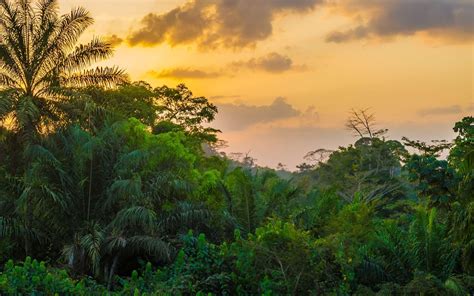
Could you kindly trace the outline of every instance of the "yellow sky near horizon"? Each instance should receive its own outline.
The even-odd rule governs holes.
[[[272,33],[265,37],[260,36],[251,44],[229,48],[225,45],[214,48],[198,46],[204,36],[180,43],[169,38],[149,46],[124,42],[118,45],[114,57],[106,62],[125,68],[134,80],[147,80],[155,86],[165,84],[173,86],[183,81],[195,94],[205,96],[218,105],[224,105],[229,114],[221,114],[216,123],[223,131],[222,137],[230,143],[227,151],[252,152],[262,165],[275,166],[280,161],[292,168],[302,161],[302,156],[309,150],[322,147],[333,148],[353,141],[342,126],[350,108],[372,108],[381,126],[391,129],[395,138],[405,134],[422,139],[452,137],[451,128],[455,121],[474,112],[474,79],[473,74],[474,46],[470,24],[465,18],[448,19],[444,24],[452,22],[451,26],[430,28],[432,19],[408,28],[406,8],[413,12],[416,7],[405,7],[401,4],[369,6],[370,1],[362,0],[334,1],[334,6],[322,5],[316,0],[282,0],[284,7],[270,7],[276,3],[268,2],[254,7],[256,15],[262,8],[262,15],[269,17]],[[154,0],[86,0],[80,1],[60,0],[61,11],[65,12],[76,6],[82,6],[90,11],[97,23],[86,33],[86,39],[93,35],[106,36],[115,35],[125,39],[142,26],[140,20],[149,13],[154,13],[162,27],[169,25],[160,17],[188,2],[181,0],[158,1]],[[441,3],[437,10],[444,9],[460,15],[474,16],[469,1],[453,0],[458,6],[451,7],[440,0],[432,0]],[[233,11],[229,10],[222,22],[233,17],[240,21],[251,22],[266,28],[259,20],[240,15],[244,10]],[[367,17],[364,28],[349,14],[336,12],[360,5],[360,18]],[[328,42],[328,33],[350,31],[358,26],[357,33],[338,34],[344,41]],[[168,33],[187,34],[186,28],[175,28],[170,26]],[[274,115],[251,120],[245,120],[245,116],[257,116],[264,113]],[[235,34],[246,34],[252,36],[253,32],[235,31],[235,27],[225,27]],[[213,40],[235,40],[221,35],[212,35]],[[317,4],[313,9],[302,7],[311,1]],[[234,119],[230,128],[229,117],[241,116],[243,120]],[[200,0],[206,5],[220,1],[216,0]],[[276,104],[275,98],[284,98],[285,104]],[[288,138],[293,142],[292,149],[288,151]],[[425,19],[421,9],[416,19]],[[234,0],[245,5],[248,0]],[[223,29],[216,34],[228,34]],[[268,153],[269,145],[275,148]],[[191,8],[185,12],[196,12]]]

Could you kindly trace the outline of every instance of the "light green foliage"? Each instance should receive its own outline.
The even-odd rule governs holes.
[[[229,222],[244,232],[245,234],[253,232],[257,226],[265,222],[267,218],[274,216],[283,218],[287,218],[291,215],[289,205],[300,196],[301,191],[290,181],[279,178],[276,173],[269,170],[261,169],[254,170],[247,168],[238,167],[224,174],[220,188],[226,200],[226,212],[229,216]]]
[[[205,157],[195,144],[195,137],[182,130],[163,130],[155,135],[140,119],[129,119],[107,123],[94,131],[72,125],[45,138],[40,144],[29,146],[26,152],[34,162],[20,175],[11,170],[11,160],[4,160],[1,177],[2,187],[1,220],[2,250],[9,252],[23,248],[25,236],[35,242],[34,252],[42,258],[61,255],[74,276],[93,275],[99,282],[70,280],[66,274],[40,268],[44,274],[30,286],[20,282],[15,288],[42,291],[46,289],[72,289],[76,293],[110,290],[120,294],[199,294],[238,295],[311,294],[430,293],[436,290],[457,294],[472,290],[471,279],[468,275],[472,270],[472,201],[456,197],[465,187],[449,186],[452,197],[442,204],[435,202],[425,203],[425,194],[433,201],[434,192],[442,192],[446,182],[452,182],[438,165],[448,163],[433,159],[423,162],[429,157],[413,155],[405,167],[406,171],[390,177],[382,170],[361,180],[360,186],[329,189],[298,187],[298,180],[284,180],[272,171],[249,167],[235,167],[228,161]],[[369,172],[375,147],[358,146],[338,153],[349,156],[368,154],[357,161]],[[429,171],[417,180],[431,180],[425,192],[408,183],[405,172],[417,163],[417,173]],[[335,155],[331,160],[336,163],[316,169],[316,173],[333,174],[332,170],[344,166]],[[152,261],[139,272],[131,272],[129,277],[117,277],[126,270],[133,270],[145,261]],[[347,177],[350,181],[358,174],[351,165]],[[387,188],[398,183],[397,192],[378,189]],[[187,234],[190,229],[207,236]],[[420,198],[412,199],[416,188]]]
[[[311,291],[315,292],[323,289],[317,281],[324,281],[324,264],[309,233],[298,229],[294,224],[273,219],[262,227],[257,228],[254,235],[249,235],[248,240],[243,240],[237,232],[235,243],[224,245],[224,253],[226,257],[233,258],[233,282],[237,285],[236,290],[243,295],[249,295],[262,294],[266,295],[281,294],[305,294]]]
[[[220,172],[214,169],[207,171],[201,175],[198,181],[199,185],[196,190],[196,198],[206,204],[206,206],[215,211],[220,211],[225,209],[225,202],[224,198],[221,193],[222,180]]]
[[[335,191],[322,191],[314,190],[308,194],[304,200],[297,202],[293,211],[293,218],[298,224],[298,225],[304,229],[311,230],[314,236],[317,237],[324,235],[324,227],[332,216],[336,215],[343,206],[345,202],[340,198]]]
[[[184,244],[175,261],[175,263],[161,272],[161,279],[164,280],[163,285],[165,290],[175,294],[195,294],[204,293],[204,295],[210,293],[213,295],[232,295],[232,290],[231,274],[229,270],[225,265],[226,264],[218,246],[208,242],[203,234],[196,237],[190,233],[182,239]]]
[[[312,262],[315,250],[314,245],[308,233],[297,229],[293,224],[287,223],[277,220],[271,220],[270,222],[255,231],[255,235],[251,235],[248,240],[249,246],[255,254],[255,268],[261,272],[260,277],[266,281],[271,280],[271,284],[266,282],[265,289],[277,294],[292,294],[307,293],[311,287],[313,262]]]
[[[376,138],[362,138],[353,145],[347,147],[343,147],[331,154],[326,162],[322,162],[313,170],[301,174],[304,176],[310,176],[314,184],[320,188],[331,189],[336,189],[348,200],[353,199],[356,193],[361,193],[365,199],[371,200],[383,197],[385,201],[402,197],[404,184],[401,178],[401,165],[400,161],[405,157],[407,153],[402,144],[396,141]]]
[[[459,248],[461,253],[461,263],[464,270],[467,274],[474,275],[474,201],[470,201],[469,203],[463,205],[459,202],[455,202],[452,206],[452,209],[449,215],[449,234],[453,241],[454,247]]]
[[[461,176],[458,188],[458,196],[457,201],[452,206],[452,210],[449,214],[449,218],[450,234],[453,238],[457,247],[461,248],[462,260],[462,265],[465,272],[471,275],[474,275],[474,117],[466,117],[461,121],[456,123],[454,130],[458,135],[454,142],[454,146],[451,150],[448,158],[450,163]]]
[[[98,295],[106,292],[105,288],[98,285],[91,285],[87,280],[77,281],[71,279],[65,270],[59,270],[47,269],[44,262],[39,262],[27,257],[23,264],[15,265],[11,259],[6,263],[0,275],[0,293],[7,295],[87,295],[94,294]]]
[[[207,215],[207,210],[181,202],[193,195],[191,189],[196,186],[201,173],[194,166],[199,156],[185,145],[186,137],[183,133],[165,133],[153,136],[136,118],[125,121],[117,122],[100,130],[97,135],[92,135],[76,126],[53,135],[42,145],[31,146],[29,152],[36,160],[19,180],[17,189],[20,195],[20,202],[27,201],[37,209],[33,214],[34,222],[26,231],[36,235],[39,248],[48,243],[38,236],[56,238],[53,242],[53,253],[60,249],[75,272],[82,273],[91,270],[97,275],[111,280],[117,264],[115,259],[130,253],[144,254],[169,261],[173,248],[161,237],[181,231],[176,223],[191,225]],[[17,213],[25,213],[21,202],[15,205],[12,199],[1,209],[18,208]],[[3,221],[22,223],[23,216],[2,216]],[[21,237],[17,237],[9,230],[6,235],[21,245]],[[64,226],[63,219],[68,219],[71,223]],[[41,225],[49,225],[46,229]],[[71,218],[70,213],[76,213]]]

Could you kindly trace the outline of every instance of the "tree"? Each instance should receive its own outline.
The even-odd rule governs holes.
[[[328,160],[330,156],[330,155],[335,151],[322,148],[313,151],[309,151],[303,158],[305,161],[296,166],[300,173],[304,174],[316,168],[321,164]]]
[[[449,166],[448,162],[445,160],[439,160],[432,156],[415,155],[409,157],[403,169],[408,173],[408,178],[414,185],[419,197],[428,199],[428,204],[443,207],[448,207],[450,202],[454,201],[456,194],[456,189],[459,182],[458,176],[453,168]]]
[[[342,147],[331,154],[326,162],[320,164],[312,173],[320,187],[327,188],[329,187],[338,189],[345,196],[352,198],[356,192],[364,192],[366,196],[383,195],[388,195],[395,196],[400,186],[399,177],[401,168],[400,159],[400,155],[404,153],[403,147],[399,142],[391,140],[384,140],[377,138],[373,138],[368,142],[358,140],[354,146]]]
[[[306,163],[307,162],[304,162],[296,166],[296,167],[299,171],[300,172],[302,173],[307,172],[314,168],[314,165]]]
[[[404,145],[415,149],[419,151],[420,154],[424,156],[428,156],[439,157],[442,151],[448,149],[453,145],[445,140],[433,140],[431,145],[427,143],[417,140],[411,140],[406,137],[403,137],[402,140],[404,143]]]
[[[140,81],[138,82],[119,84],[116,88],[105,88],[97,86],[92,86],[85,88],[74,89],[69,94],[67,110],[72,122],[80,124],[83,128],[87,129],[91,126],[98,128],[103,127],[106,121],[118,121],[127,119],[132,117],[137,119],[144,124],[152,128],[156,121],[158,108],[155,104],[155,95],[151,86],[147,82]],[[86,111],[88,108],[92,113]]]
[[[204,97],[195,97],[191,91],[182,83],[175,88],[171,88],[164,86],[155,89],[155,94],[159,105],[158,118],[161,121],[169,121],[182,127],[189,132],[211,142],[217,141],[215,134],[220,131],[209,127],[205,127],[202,125],[213,121],[217,112],[217,107],[211,103]]]
[[[466,117],[455,124],[454,131],[458,133],[453,146],[449,154],[448,160],[451,165],[462,177],[459,187],[459,192],[460,198],[466,201],[474,200],[474,117]]]
[[[361,138],[371,138],[380,136],[386,133],[388,130],[384,129],[375,130],[375,116],[373,113],[369,113],[369,109],[359,109],[361,110],[352,109],[349,117],[346,122],[346,128],[354,133],[355,136],[359,136]]]
[[[0,0],[0,37],[1,41],[0,48],[0,122],[9,121],[9,128],[14,129],[20,138],[19,143],[25,146],[31,145],[39,134],[48,132],[53,127],[65,121],[64,102],[67,98],[63,93],[63,88],[92,85],[110,86],[125,81],[126,77],[123,71],[117,68],[106,68],[86,69],[91,64],[108,57],[113,53],[110,44],[96,39],[84,45],[76,45],[80,35],[94,22],[88,12],[82,8],[77,8],[60,17],[57,0],[40,0],[33,3],[29,0],[20,0],[13,3],[7,0]],[[25,197],[25,226],[28,230],[32,224],[32,194],[21,195]],[[27,254],[31,248],[29,239],[26,238],[25,247]],[[25,173],[24,180],[31,178]]]
[[[92,69],[86,68],[91,64],[110,57],[112,53],[111,45],[98,39],[94,39],[86,44],[76,45],[83,32],[93,23],[93,19],[85,9],[77,8],[66,14],[59,17],[58,0],[39,0],[34,2],[30,0],[21,0],[14,3],[7,0],[0,0],[0,37],[2,41],[0,45],[0,122],[11,119],[10,126],[29,138],[39,133],[47,131],[59,121],[64,120],[63,101],[67,99],[63,94],[62,89],[66,87],[72,87],[94,85],[111,86],[126,80],[123,70],[117,68],[99,67]]]
[[[464,118],[455,124],[454,131],[458,133],[448,158],[449,163],[461,177],[457,190],[457,200],[451,206],[451,210],[449,214],[449,231],[454,240],[456,245],[460,247],[462,258],[462,266],[466,273],[470,274],[474,274],[474,116]]]

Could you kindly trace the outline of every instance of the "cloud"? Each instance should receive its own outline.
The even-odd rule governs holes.
[[[115,34],[108,36],[105,37],[105,41],[109,43],[113,46],[118,46],[123,43],[124,40]]]
[[[242,104],[233,104],[229,103],[223,104],[217,104],[219,112],[213,125],[224,131],[242,130],[259,123],[266,123],[289,118],[301,115],[302,113],[291,105],[283,98],[279,97],[274,100],[270,105],[257,106]]]
[[[354,40],[376,38],[390,38],[398,36],[408,36],[421,33],[438,39],[455,40],[459,42],[472,40],[474,35],[474,2],[467,0],[394,0],[385,1],[363,0],[336,0],[328,2],[333,11],[347,16],[353,19],[355,25],[347,29],[329,33],[326,37],[326,41],[339,43]]]
[[[340,43],[352,40],[358,39],[362,39],[368,37],[368,30],[366,27],[362,26],[356,26],[358,27],[347,30],[343,32],[339,31],[334,31],[330,33],[327,35],[325,40],[328,42]]]
[[[237,99],[241,98],[241,95],[213,95],[215,96],[211,96],[208,98],[214,102],[228,100],[233,99]]]
[[[217,78],[225,75],[221,72],[206,71],[198,69],[188,68],[175,68],[165,69],[159,72],[154,71],[150,71],[149,74],[154,77],[159,78],[166,78],[187,79],[204,79]]]
[[[290,57],[282,55],[275,52],[273,52],[258,58],[253,58],[247,61],[234,62],[233,65],[236,68],[246,68],[254,70],[260,70],[272,73],[280,73],[291,70],[302,70],[306,69],[306,65],[294,65],[293,61]]]
[[[464,113],[468,113],[473,110],[474,103],[463,107],[459,105],[455,105],[443,107],[426,108],[418,111],[419,116],[428,116],[449,115],[458,115]]]
[[[285,55],[280,54],[276,52],[272,52],[263,56],[245,61],[234,62],[226,68],[231,68],[235,71],[244,69],[248,69],[254,71],[262,71],[270,73],[281,73],[293,70],[298,71],[304,71],[308,68],[306,64],[299,65],[295,65],[292,59]]]
[[[207,70],[190,67],[180,67],[165,69],[159,72],[153,71],[149,72],[150,75],[156,78],[196,79],[205,79],[223,77],[225,76],[230,77],[234,76],[236,72],[243,70],[260,71],[271,73],[281,73],[292,70],[303,71],[307,69],[307,65],[294,65],[292,59],[288,57],[275,52],[273,52],[264,56],[244,61],[233,62],[218,70]]]
[[[284,13],[306,13],[310,11],[324,0],[191,0],[184,4],[163,14],[150,13],[141,20],[139,27],[128,36],[128,42],[132,45],[152,46],[157,44],[166,43],[173,45],[197,43],[200,48],[207,48],[225,47],[234,48],[253,46],[258,42],[269,38],[273,32],[273,21],[277,15]]]
[[[282,72],[292,69],[293,61],[289,57],[281,55],[274,52],[258,59],[251,59],[247,64],[249,68],[261,69],[268,72]]]

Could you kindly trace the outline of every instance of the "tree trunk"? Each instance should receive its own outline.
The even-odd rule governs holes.
[[[118,253],[114,258],[108,276],[108,280],[107,289],[110,291],[112,284],[113,277],[115,273],[115,271],[117,267],[119,257]]]
[[[26,227],[25,242],[25,252],[26,256],[31,256],[32,254],[32,250],[31,237],[30,233],[32,228],[33,216],[33,211],[31,203],[31,199],[29,196],[28,198],[26,206],[25,229]]]

